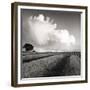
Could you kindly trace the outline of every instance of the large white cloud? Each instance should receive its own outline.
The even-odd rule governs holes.
[[[56,30],[57,25],[56,24],[55,22],[54,24],[52,19],[51,21],[49,17],[44,17],[44,15],[42,14],[37,15],[39,16],[34,16],[32,17],[31,15],[28,21],[29,25],[29,29],[31,36],[32,39],[33,37],[33,43],[34,43],[40,47],[35,47],[35,50],[40,52],[45,51],[55,51],[55,50],[58,51],[56,50],[60,51],[65,50],[63,51],[67,50],[65,51],[72,49],[69,47],[73,47],[73,44],[74,46],[76,41],[74,35],[71,35],[68,30],[64,29],[65,30]],[[54,44],[52,48],[52,46],[50,46],[50,42],[52,42]],[[48,47],[51,47],[47,49],[48,48],[45,48],[45,44],[47,46],[48,44]],[[59,47],[56,46],[59,45]],[[53,49],[54,47],[54,50]]]

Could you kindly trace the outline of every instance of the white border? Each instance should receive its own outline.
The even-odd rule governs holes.
[[[42,83],[53,82],[57,82],[70,81],[85,80],[85,10],[83,9],[78,9],[64,8],[55,8],[41,7],[33,6],[35,7],[31,6],[18,6],[18,11],[17,9],[18,13],[18,84],[28,84],[32,83],[30,84],[35,83]],[[79,76],[67,76],[53,77],[47,77],[41,78],[43,77],[39,78],[29,78],[27,79],[25,78],[21,80],[20,78],[21,76],[21,72],[20,74],[21,70],[21,64],[20,66],[21,60],[21,55],[20,57],[21,53],[20,49],[21,47],[21,42],[20,44],[21,40],[21,31],[20,33],[21,29],[20,25],[21,27],[21,21],[20,23],[21,19],[20,21],[21,17],[20,19],[21,14],[20,11],[22,9],[35,9],[46,10],[50,10],[54,11],[52,10],[65,11],[79,12],[83,12],[81,14],[81,43],[84,43],[82,44],[81,45],[81,57],[82,55],[81,60],[81,75]]]

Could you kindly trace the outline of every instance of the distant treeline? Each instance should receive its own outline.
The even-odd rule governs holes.
[[[50,55],[55,54],[53,55],[58,54],[63,54],[72,55],[76,55],[80,57],[81,56],[81,52],[77,51],[79,52],[30,52],[22,51],[22,55],[31,55],[35,54],[33,55],[38,54],[49,54]]]

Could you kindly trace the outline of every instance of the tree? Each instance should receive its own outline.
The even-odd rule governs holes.
[[[27,43],[22,47],[25,48],[26,51],[32,51],[33,49],[33,45],[32,45],[28,43]]]

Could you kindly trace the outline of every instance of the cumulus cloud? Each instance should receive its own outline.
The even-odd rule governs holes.
[[[46,17],[42,14],[37,15],[39,16],[30,16],[29,20],[28,21],[30,34],[31,36],[32,39],[33,37],[33,44],[34,44],[36,45],[34,49],[37,51],[41,52],[46,51],[44,52],[49,51],[63,51],[61,50],[65,51],[66,49],[66,52],[69,48],[69,51],[71,46],[72,48],[73,44],[74,46],[76,41],[74,35],[70,34],[68,30],[66,29],[60,30],[62,29],[57,30],[57,28],[56,30],[57,24],[52,22],[55,22],[49,18],[51,17]],[[52,43],[51,47],[50,44],[50,43]],[[48,48],[46,47],[44,46],[48,46]]]
[[[55,30],[53,34],[54,34],[57,39],[55,40],[62,43],[63,43],[67,45],[75,44],[75,37],[72,35],[70,35],[69,31],[65,29],[63,30],[56,30],[58,31]]]

